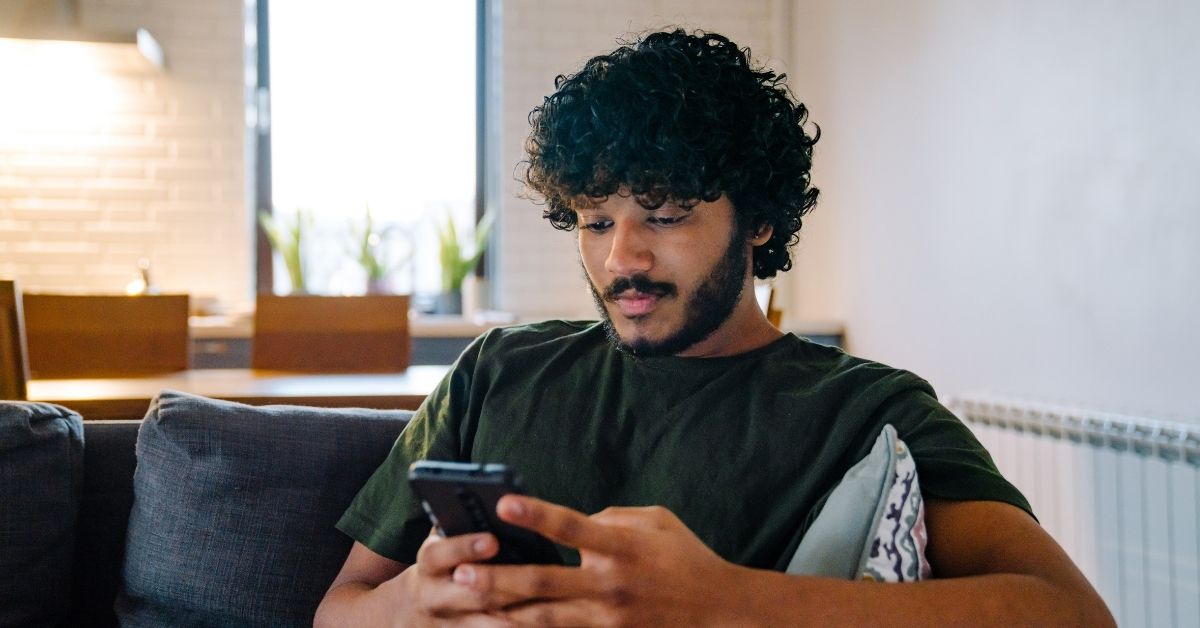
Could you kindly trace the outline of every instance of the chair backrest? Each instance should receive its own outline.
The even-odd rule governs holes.
[[[768,302],[766,313],[769,322],[777,328],[781,328],[783,313],[782,308],[778,307],[777,291],[772,287],[771,293]]]
[[[26,384],[29,377],[26,344],[21,299],[18,285],[15,280],[0,280],[0,399],[11,400],[23,400],[27,398]]]
[[[755,294],[758,304],[770,323],[777,328],[781,326],[783,311],[778,305],[777,301],[777,292],[773,283],[771,284],[755,284]]]
[[[407,369],[410,360],[409,295],[325,296],[274,296],[260,295],[257,299],[251,355],[252,368],[310,372],[398,372]]]
[[[188,369],[190,344],[188,327],[189,295],[119,296],[38,294],[26,293],[23,298],[30,376],[36,378],[122,377],[179,371]]]

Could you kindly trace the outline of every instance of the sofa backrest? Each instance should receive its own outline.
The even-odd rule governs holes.
[[[128,519],[134,496],[133,479],[136,464],[135,447],[141,420],[124,421],[83,421],[83,431],[85,440],[83,489],[80,501],[80,513],[76,530],[76,543],[72,587],[72,626],[117,626],[113,603],[120,587]]]

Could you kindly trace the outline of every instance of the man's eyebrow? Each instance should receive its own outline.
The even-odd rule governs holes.
[[[677,200],[673,198],[667,198],[662,204],[657,207],[652,208],[642,207],[648,211],[656,211],[662,209],[679,209],[690,212],[699,204],[699,199]]]

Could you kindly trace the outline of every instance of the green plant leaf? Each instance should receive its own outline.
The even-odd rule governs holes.
[[[485,250],[493,222],[493,216],[491,212],[484,215],[475,228],[474,249],[470,255],[465,257],[461,246],[452,214],[447,212],[444,221],[437,226],[439,245],[439,257],[442,273],[442,292],[455,292],[460,291],[465,278],[475,267]]]
[[[297,208],[295,221],[286,228],[277,221],[274,216],[264,210],[259,213],[259,221],[263,228],[274,251],[279,254],[286,268],[293,291],[299,293],[306,293],[305,272],[302,243],[304,238],[304,223],[312,219],[302,210]]]
[[[370,205],[366,203],[364,219],[361,228],[351,219],[349,226],[351,241],[348,253],[365,272],[369,281],[385,279],[411,261],[413,254],[412,235],[395,224],[381,229],[377,227]],[[407,249],[397,254],[394,247],[390,246],[387,239],[390,234],[399,234],[408,242]],[[389,260],[389,252],[393,258]]]

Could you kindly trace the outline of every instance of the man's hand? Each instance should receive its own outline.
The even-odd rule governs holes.
[[[492,600],[494,596],[454,582],[452,576],[455,568],[466,563],[488,560],[498,552],[498,542],[492,534],[472,534],[444,539],[432,531],[417,553],[417,562],[395,579],[401,589],[399,598],[404,600],[404,625],[431,625],[500,626],[508,623],[479,614],[498,609],[502,603]]]
[[[418,551],[416,564],[406,567],[383,558],[357,543],[318,611],[315,625],[460,626],[487,628],[512,625],[509,621],[498,615],[496,611],[514,599],[456,583],[452,578],[455,568],[468,563],[486,560],[498,552],[497,538],[490,534],[474,534],[443,538],[431,533]]]
[[[501,499],[497,508],[500,519],[533,530],[556,542],[580,549],[581,567],[527,565],[523,566],[460,564],[454,571],[453,580],[469,587],[485,601],[516,601],[505,607],[504,616],[519,624],[552,625],[695,625],[728,624],[736,615],[737,602],[733,586],[739,568],[716,555],[670,511],[661,507],[635,508],[610,508],[591,516],[530,497],[509,495]]]

